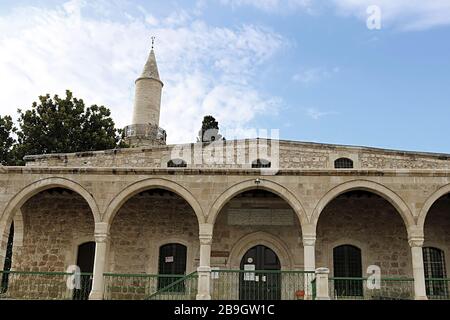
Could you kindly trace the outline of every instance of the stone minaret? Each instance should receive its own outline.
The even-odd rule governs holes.
[[[164,130],[159,127],[159,123],[161,102],[161,98],[163,83],[160,79],[155,55],[153,45],[154,40],[152,37],[152,48],[149,56],[142,73],[135,82],[135,98],[133,114],[133,120],[132,125],[125,127],[125,133],[126,141],[131,147],[150,146],[165,144],[166,138],[166,134]]]

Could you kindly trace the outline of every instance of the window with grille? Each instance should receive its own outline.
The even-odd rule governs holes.
[[[363,296],[362,266],[361,257],[361,250],[355,246],[349,245],[341,245],[333,249],[334,277],[337,278],[346,278],[344,279],[339,279],[334,281],[334,287],[333,289],[336,296],[341,297],[348,297]]]
[[[445,256],[443,251],[437,248],[428,247],[424,247],[423,250],[424,270],[426,281],[426,287],[427,295],[431,298],[436,298],[445,299],[449,298],[449,282],[441,279],[445,279],[446,275]]]
[[[187,167],[187,163],[184,160],[180,159],[171,159],[173,160],[169,160],[167,164],[167,167],[176,168],[185,168]]]
[[[184,282],[179,282],[181,277],[186,274],[186,267],[187,249],[185,245],[174,243],[170,243],[172,244],[167,244],[160,247],[159,256],[159,275],[171,275],[167,277],[158,277],[158,289],[164,288],[176,282],[174,286],[170,288],[170,292],[184,292],[185,287]]]
[[[354,168],[354,164],[352,160],[348,158],[340,158],[336,160],[335,159],[334,166],[337,169],[350,169]]]
[[[252,168],[270,168],[271,166],[271,162],[267,160],[263,159],[258,159],[252,162]]]

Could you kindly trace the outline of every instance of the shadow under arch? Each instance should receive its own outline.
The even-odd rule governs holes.
[[[163,189],[175,193],[188,203],[194,211],[199,225],[204,223],[205,220],[201,206],[192,194],[185,188],[179,184],[169,180],[158,178],[151,178],[136,182],[128,186],[115,196],[108,206],[102,221],[108,224],[108,232],[115,216],[122,206],[130,199],[137,194],[144,191],[154,189]]]
[[[388,188],[378,183],[367,180],[352,180],[336,186],[327,192],[319,201],[315,208],[311,217],[311,222],[315,229],[317,229],[317,225],[321,214],[327,205],[336,198],[341,195],[348,192],[358,190],[367,191],[378,195],[390,203],[400,215],[407,231],[409,233],[410,228],[415,226],[414,218],[411,211],[404,201],[394,192]]]
[[[304,208],[300,202],[291,191],[277,183],[269,180],[261,179],[259,185],[255,185],[255,179],[252,179],[235,184],[222,193],[214,202],[209,211],[207,218],[207,223],[214,225],[216,221],[217,217],[224,206],[237,195],[250,190],[264,190],[276,194],[290,205],[299,220],[302,231],[303,232],[303,228],[309,223]]]
[[[425,226],[425,222],[428,214],[434,204],[445,195],[450,194],[450,184],[447,184],[436,191],[432,193],[432,195],[428,197],[423,206],[419,214],[417,221],[417,227],[421,230],[423,231]]]
[[[101,222],[101,216],[96,202],[91,193],[78,183],[67,178],[55,177],[49,177],[31,183],[24,187],[17,193],[13,196],[6,206],[0,221],[0,257],[1,263],[5,256],[7,241],[5,238],[11,224],[15,216],[20,213],[20,218],[22,217],[21,208],[29,199],[43,191],[55,188],[61,188],[71,190],[80,196],[85,200],[89,207],[93,216],[94,223]]]
[[[12,222],[13,216],[27,201],[35,195],[43,191],[54,188],[62,188],[71,190],[79,195],[88,203],[95,222],[96,223],[101,221],[101,216],[96,202],[92,195],[82,186],[76,182],[65,178],[56,177],[52,177],[39,180],[28,185],[22,189],[10,200],[5,209],[2,217],[0,221],[0,225],[8,225]]]

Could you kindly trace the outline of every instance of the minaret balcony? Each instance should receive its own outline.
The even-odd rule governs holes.
[[[137,145],[165,145],[166,143],[167,134],[165,130],[157,125],[151,124],[135,124],[124,127],[124,137],[127,142],[132,146]]]

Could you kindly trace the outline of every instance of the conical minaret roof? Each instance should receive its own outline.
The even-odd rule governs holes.
[[[150,54],[146,63],[144,67],[144,69],[138,80],[141,79],[145,78],[149,79],[153,79],[157,80],[161,82],[159,75],[158,67],[157,65],[155,53],[153,48],[152,47]]]

